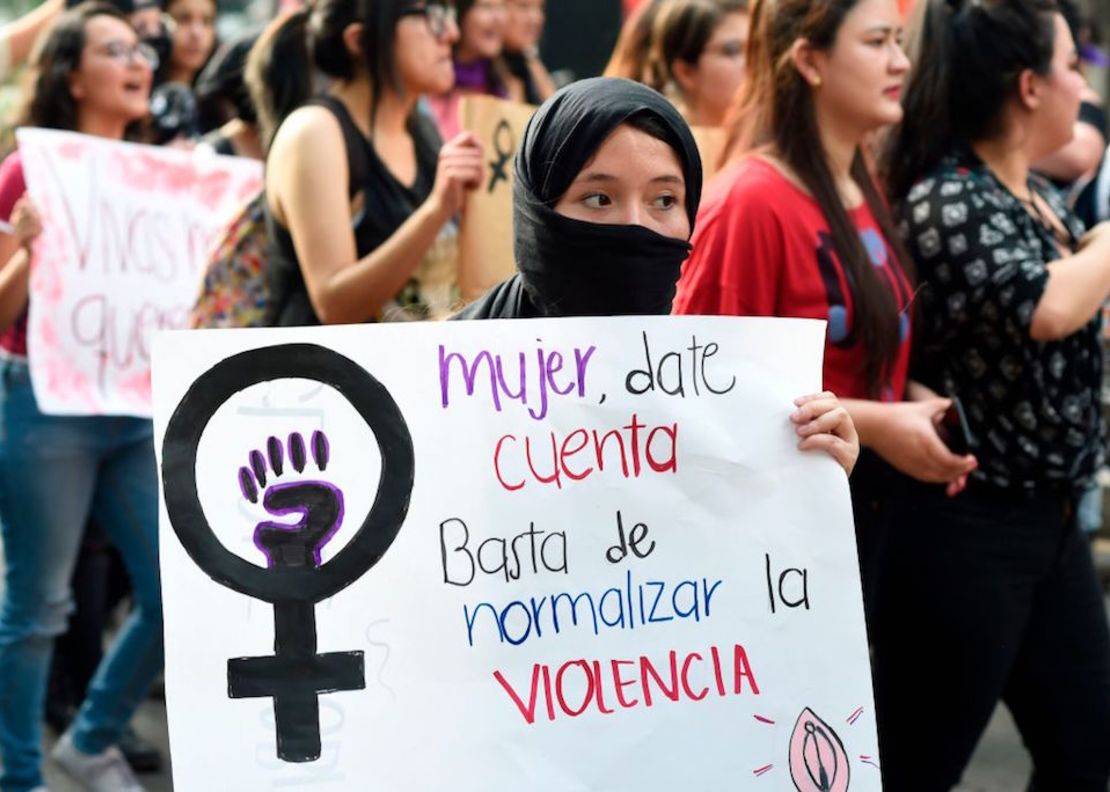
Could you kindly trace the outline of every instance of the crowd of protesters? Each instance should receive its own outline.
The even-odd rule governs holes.
[[[545,0],[317,0],[225,42],[216,41],[217,0],[119,0],[75,5],[51,0],[0,31],[0,73],[22,70],[23,101],[12,123],[265,160],[264,187],[242,207],[213,251],[192,326],[300,326],[387,321],[675,314],[805,317],[826,320],[823,393],[799,397],[793,418],[802,450],[828,453],[849,473],[873,670],[884,786],[896,792],[951,790],[957,784],[998,702],[1007,704],[1032,758],[1031,789],[1106,792],[1110,778],[1110,633],[1088,537],[1101,523],[1097,477],[1104,463],[1101,311],[1110,293],[1110,162],[1105,111],[1084,75],[1085,63],[1107,64],[1079,7],[1063,0],[645,0],[630,11],[604,76],[558,87],[539,54]],[[128,725],[162,666],[156,479],[151,422],[140,418],[54,416],[39,410],[30,384],[26,333],[29,279],[41,226],[16,149],[0,163],[0,518],[5,573],[0,621],[0,792],[43,790],[43,722],[59,732],[51,758],[89,790],[141,790],[132,768],[155,768],[159,760]],[[474,93],[538,105],[515,160],[512,214],[516,275],[465,306],[454,283],[459,220],[489,163],[478,137],[462,125],[460,100]],[[703,164],[694,132],[710,128],[726,140],[723,152]],[[127,618],[101,652],[109,612],[121,596],[130,602]]]

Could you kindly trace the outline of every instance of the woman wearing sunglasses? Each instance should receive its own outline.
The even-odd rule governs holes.
[[[278,30],[258,43],[266,60],[285,64],[306,101],[280,124],[270,145],[266,171],[265,206],[269,240],[270,324],[286,326],[429,318],[447,312],[452,302],[453,217],[461,207],[466,190],[479,185],[483,153],[474,135],[461,133],[442,145],[431,120],[416,109],[422,95],[449,91],[455,81],[451,47],[459,35],[452,8],[441,4],[400,0],[323,0],[292,16]],[[312,65],[329,80],[325,92],[309,99]]]
[[[55,748],[54,759],[88,789],[141,790],[115,745],[162,665],[161,619],[157,543],[157,485],[151,421],[141,418],[104,416],[76,417],[45,415],[38,410],[29,377],[25,326],[34,241],[40,230],[39,218],[27,198],[19,152],[0,163],[0,219],[9,220],[14,232],[0,235],[0,522],[5,559],[5,576],[0,628],[0,789],[9,792],[42,789],[41,722],[54,637],[65,631],[73,600],[69,584],[86,522],[93,518],[118,548],[131,578],[135,607],[100,664],[74,722]],[[117,140],[128,138],[147,113],[155,56],[113,6],[88,3],[62,15],[36,51],[22,124],[77,132]]]

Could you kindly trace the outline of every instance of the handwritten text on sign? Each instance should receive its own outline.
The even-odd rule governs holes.
[[[819,389],[823,325],[807,321],[679,317],[434,324],[160,335],[155,360],[155,417],[166,495],[162,536],[170,726],[176,789],[237,788],[544,790],[722,789],[879,790],[867,652],[846,480],[832,459],[798,452],[789,415],[794,397]],[[376,513],[383,554],[352,574],[347,549],[367,541],[362,529]],[[397,417],[382,425],[380,409],[362,411],[359,377],[378,383],[368,390]],[[311,590],[296,622],[313,630],[290,633],[288,596]],[[190,523],[180,494],[194,492],[204,516]],[[226,549],[197,550],[197,525]],[[333,362],[352,376],[324,377]],[[264,683],[249,674],[267,668]]]
[[[42,217],[44,231],[36,245],[32,270],[28,342],[33,386],[40,409],[53,414],[116,414],[146,416],[151,414],[149,343],[153,329],[185,327],[214,237],[234,212],[261,187],[261,165],[249,160],[103,140],[73,133],[23,128],[16,133],[29,192]]]

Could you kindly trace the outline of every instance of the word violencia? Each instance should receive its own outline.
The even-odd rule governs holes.
[[[554,669],[548,664],[533,664],[527,701],[499,669],[492,674],[528,725],[535,725],[542,688],[544,710],[549,721],[554,721],[559,713],[571,718],[579,717],[592,708],[602,715],[612,714],[620,709],[632,709],[640,706],[651,708],[662,699],[677,702],[683,699],[696,702],[707,699],[711,694],[719,698],[741,695],[747,686],[752,695],[760,695],[760,690],[746,652],[742,645],[734,643],[730,658],[715,645],[710,647],[708,653],[669,651],[664,662],[660,664],[643,654],[637,660],[627,659],[594,660],[580,659],[566,661]]]

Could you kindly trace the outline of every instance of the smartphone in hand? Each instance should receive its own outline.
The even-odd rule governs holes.
[[[962,455],[969,454],[974,443],[974,437],[971,431],[960,399],[952,395],[950,405],[944,414],[938,427],[938,432],[945,443],[954,454]]]

